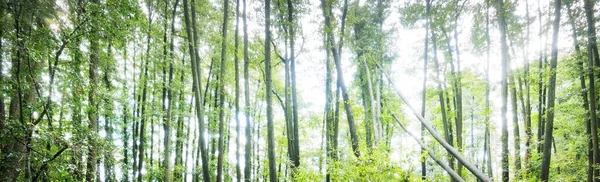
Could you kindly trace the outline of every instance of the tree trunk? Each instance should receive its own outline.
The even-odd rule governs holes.
[[[502,167],[502,181],[508,182],[509,180],[508,142],[507,116],[507,108],[508,86],[508,79],[507,75],[508,65],[508,53],[507,36],[506,13],[509,13],[504,10],[504,4],[503,0],[497,0],[496,7],[497,13],[500,32],[501,50],[501,64],[502,68],[501,73],[502,73],[501,82],[501,94],[502,104],[501,108],[502,126],[501,138],[502,146],[502,161],[501,159]]]
[[[555,99],[556,77],[557,58],[558,50],[557,46],[558,42],[558,36],[560,23],[561,5],[561,0],[555,0],[554,5],[555,8],[554,13],[553,29],[552,44],[551,60],[550,65],[550,75],[548,91],[548,95],[547,118],[545,126],[544,141],[544,146],[542,160],[540,179],[542,181],[548,181],[549,177],[549,171],[550,165],[552,144],[553,138],[553,125],[555,110],[554,112]]]
[[[588,53],[587,55],[589,60],[588,63],[589,94],[589,101],[590,121],[591,125],[592,147],[593,157],[594,161],[594,165],[600,165],[600,150],[598,144],[598,126],[597,105],[598,97],[596,94],[595,79],[599,77],[596,73],[595,69],[600,66],[600,57],[597,46],[596,37],[596,33],[594,17],[594,9],[593,11],[594,2],[588,0],[584,0],[584,6],[586,17],[587,27],[587,31],[586,33],[588,41],[587,46]],[[600,177],[600,169],[596,167],[593,174],[595,179],[596,178]]]
[[[530,165],[529,161],[531,153],[531,141],[533,137],[531,127],[531,113],[532,107],[531,109],[530,87],[529,80],[530,82],[529,65],[530,67],[529,54],[530,26],[529,5],[528,0],[526,0],[526,13],[525,17],[526,21],[526,27],[525,52],[523,55],[524,57],[524,64],[525,66],[523,78],[526,89],[526,97],[524,109],[525,115],[525,135],[526,133],[525,140],[525,153],[524,160],[525,174],[527,178],[530,171]]]
[[[90,89],[88,95],[89,109],[88,110],[89,128],[91,133],[88,136],[89,149],[88,153],[86,170],[87,168],[86,177],[86,181],[94,181],[96,177],[96,162],[97,148],[96,148],[98,140],[97,136],[98,124],[98,106],[96,101],[97,95],[98,80],[97,69],[99,62],[99,46],[98,37],[95,37],[98,29],[97,25],[92,24],[92,34],[90,40],[90,60],[89,71]],[[95,17],[99,17],[97,10],[92,12]],[[95,4],[99,4],[100,3],[96,0],[92,2]]]
[[[203,100],[201,88],[201,73],[199,57],[196,49],[197,45],[197,38],[195,4],[194,0],[191,1],[192,4],[191,9],[191,24],[190,20],[187,0],[183,0],[184,12],[185,26],[187,37],[187,41],[190,59],[192,64],[191,68],[192,70],[194,98],[195,96],[196,115],[198,122],[198,129],[200,134],[198,142],[202,160],[202,164],[203,178],[205,182],[210,182],[210,174],[208,166],[208,156],[206,152],[205,142],[203,134],[204,132],[204,124],[203,120],[204,110],[203,103],[202,105]]]
[[[321,2],[321,7],[323,11],[325,22],[326,31],[328,31],[327,35],[326,35],[329,42],[330,48],[333,55],[336,69],[337,73],[337,83],[341,90],[342,97],[343,99],[350,132],[352,149],[356,157],[360,156],[358,135],[357,134],[354,120],[350,106],[348,93],[344,81],[340,55],[341,51],[336,46],[335,41],[335,37],[333,34],[332,29],[331,16],[333,16],[331,4],[326,2],[323,0]],[[341,31],[344,32],[345,16],[342,16],[342,26]],[[344,12],[347,11],[347,0],[345,0],[344,7]],[[342,47],[343,43],[342,38],[340,38],[339,46]]]
[[[543,32],[542,19],[542,13],[540,9],[539,0],[538,2],[538,6],[539,32],[538,37],[540,41],[540,46],[541,48],[539,52],[538,64],[539,64],[539,71],[538,75],[539,79],[538,88],[538,130],[537,134],[538,140],[537,153],[541,153],[543,143],[543,139],[544,117],[544,92],[543,94],[544,88],[544,75],[543,77],[544,67],[543,60],[545,56],[545,50],[544,46],[541,41]]]
[[[491,43],[489,31],[490,17],[489,12],[490,6],[490,2],[486,2],[486,19],[485,17],[486,25],[485,29],[486,45],[486,61],[485,76],[486,80],[485,99],[485,109],[486,113],[485,118],[484,144],[482,169],[488,169],[481,172],[486,172],[488,176],[493,177],[491,161],[490,132],[490,120],[491,116],[490,101],[490,74],[489,76],[490,68],[490,49]]]
[[[426,100],[427,96],[427,67],[429,52],[429,40],[430,18],[431,0],[426,0],[426,19],[425,32],[424,47],[423,80],[422,94],[421,111],[421,116],[425,119]],[[427,175],[426,158],[421,158],[421,172],[422,180],[425,180]],[[421,124],[420,143],[424,143],[425,127],[423,124]],[[425,150],[429,151],[423,145],[420,150],[421,156],[425,156]]]
[[[514,177],[516,178],[514,179],[520,179],[521,160],[520,157],[520,134],[518,118],[517,97],[516,81],[517,77],[516,74],[516,70],[510,72],[510,76],[508,77],[509,81],[509,86],[511,90],[510,90],[512,118],[513,124],[514,146],[514,163],[516,172]]]
[[[578,70],[581,89],[581,95],[583,103],[583,107],[585,111],[586,115],[584,121],[586,124],[586,132],[588,144],[588,165],[587,174],[588,172],[587,181],[589,182],[593,181],[595,176],[594,167],[595,160],[594,153],[594,147],[595,147],[591,133],[591,117],[588,93],[588,89],[586,86],[585,73],[586,71],[584,67],[583,58],[584,60],[583,54],[580,49],[580,46],[577,37],[578,35],[573,13],[571,7],[572,3],[567,3],[567,8],[568,12],[569,22],[571,25],[573,43],[574,45],[577,61]]]
[[[169,64],[168,88],[166,95],[168,101],[168,105],[166,108],[166,115],[164,127],[164,158],[163,164],[165,172],[164,173],[164,182],[170,182],[172,178],[171,175],[172,167],[170,162],[171,154],[171,145],[172,119],[172,108],[174,103],[172,93],[173,95],[172,83],[174,72],[173,64],[175,58],[173,54],[174,50],[175,18],[179,1],[180,0],[176,0],[172,10],[171,25],[170,39],[169,46],[169,58],[164,60],[168,60]],[[166,42],[166,34],[167,32],[165,28],[165,44]],[[166,3],[166,7],[168,8],[168,3]],[[177,127],[177,131],[179,131],[179,127]],[[165,103],[163,98],[163,104]],[[164,86],[168,84],[164,84]]]
[[[453,147],[440,136],[430,123],[430,122],[421,117],[417,111],[410,103],[411,102],[406,102],[407,100],[405,96],[400,92],[395,88],[397,88],[394,83],[390,78],[389,75],[384,72],[378,64],[377,68],[382,71],[383,74],[386,78],[390,86],[396,94],[412,112],[413,115],[417,117],[417,118],[426,128],[433,137],[437,141],[454,157],[465,167],[480,180],[487,182],[491,182],[491,179],[483,174],[481,171],[471,164]]]
[[[245,146],[245,153],[244,157],[245,161],[244,172],[244,182],[250,182],[252,178],[251,179],[252,159],[251,155],[252,149],[252,139],[250,117],[250,100],[249,89],[250,91],[249,82],[249,65],[248,44],[247,19],[246,0],[242,0],[243,2],[243,22],[244,26],[243,27],[244,35],[243,39],[244,65],[244,100],[245,106],[244,110],[246,127],[245,130],[246,141]]]
[[[271,65],[271,35],[270,28],[271,24],[270,15],[271,6],[270,4],[270,0],[265,0],[265,39],[264,43],[265,63],[265,73],[266,91],[265,89],[267,108],[267,140],[269,172],[269,181],[274,182],[278,181],[276,168],[275,153],[274,129],[273,122],[272,97],[272,88]]]
[[[444,131],[444,137],[445,141],[449,143],[450,146],[453,146],[453,143],[451,131],[451,127],[447,117],[447,111],[445,100],[444,91],[442,86],[442,82],[440,74],[440,67],[437,55],[437,49],[436,36],[434,30],[432,29],[434,28],[430,29],[432,36],[432,44],[434,57],[433,58],[434,64],[434,68],[437,80],[438,98],[439,100],[442,118],[442,120]],[[450,153],[449,154],[449,165],[453,170],[454,168],[452,157]]]
[[[420,148],[425,148],[426,151],[428,151],[430,157],[437,163],[447,172],[448,172],[453,179],[460,182],[464,182],[464,179],[457,173],[448,165],[444,163],[443,162],[443,161],[437,158],[433,150],[428,149],[424,143],[419,139],[409,130],[404,126],[396,116],[392,112],[392,116],[398,125],[414,139],[422,147]]]
[[[220,70],[219,77],[219,103],[218,107],[219,113],[219,125],[218,152],[219,150],[217,165],[217,182],[222,181],[223,171],[224,141],[225,127],[224,129],[225,115],[225,110],[224,106],[225,96],[225,78],[226,70],[225,63],[226,59],[227,33],[228,9],[229,4],[229,0],[224,0],[224,4],[223,21],[222,28],[221,61],[219,69]]]

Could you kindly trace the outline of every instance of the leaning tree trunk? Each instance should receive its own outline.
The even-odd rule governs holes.
[[[343,73],[340,55],[341,57],[340,50],[336,46],[335,41],[335,37],[332,31],[333,25],[332,27],[331,17],[333,16],[331,4],[322,0],[321,3],[321,7],[323,11],[325,22],[326,35],[329,42],[329,48],[333,55],[337,74],[337,85],[341,88],[341,92],[344,103],[344,107],[346,111],[346,115],[348,122],[350,132],[351,142],[352,149],[356,157],[360,157],[359,141],[354,120],[350,106],[348,93],[344,82]],[[344,32],[345,18],[343,15],[342,20],[342,26],[341,31]],[[347,1],[345,1],[344,6],[344,12],[347,11]],[[339,45],[341,49],[343,41],[341,37],[340,40]]]
[[[192,0],[191,13],[191,17],[192,21],[190,23],[188,4],[188,0],[183,0],[184,12],[185,26],[187,37],[187,41],[189,54],[190,58],[193,81],[194,102],[196,109],[196,115],[198,122],[198,129],[200,134],[204,133],[204,126],[203,122],[204,108],[202,102],[203,99],[201,89],[201,75],[200,62],[198,59],[199,57],[196,49],[197,45],[197,39],[195,7],[195,2],[196,1]],[[203,178],[205,182],[210,182],[210,174],[208,166],[208,157],[205,145],[205,140],[203,135],[199,135],[198,146],[202,160],[202,164]]]

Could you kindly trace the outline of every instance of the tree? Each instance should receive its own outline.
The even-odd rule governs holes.
[[[219,70],[220,70],[219,75],[219,104],[218,108],[219,112],[219,122],[218,127],[219,129],[218,148],[219,153],[217,165],[217,180],[218,182],[222,181],[221,177],[223,176],[223,165],[224,147],[224,143],[225,127],[224,129],[225,111],[224,105],[225,99],[225,82],[224,84],[226,69],[225,63],[226,59],[226,48],[227,30],[228,12],[229,0],[224,0],[223,21],[222,29],[221,60]]]
[[[201,71],[199,63],[201,62],[196,59],[199,58],[196,48],[197,46],[197,33],[195,23],[196,20],[195,15],[195,6],[194,0],[192,0],[191,13],[191,17],[192,21],[190,24],[190,19],[187,0],[183,0],[184,11],[185,27],[187,36],[187,40],[188,48],[190,58],[194,87],[193,85],[194,98],[196,110],[196,116],[198,120],[198,129],[200,134],[204,133],[203,116],[203,110],[204,110],[202,102],[203,98],[201,93]],[[210,175],[208,167],[208,157],[205,145],[205,141],[203,135],[199,135],[198,146],[202,160],[202,164],[203,178],[205,182],[210,182]],[[192,34],[192,29],[194,30]]]
[[[271,35],[270,28],[271,24],[270,17],[270,0],[265,0],[265,39],[264,43],[265,63],[265,82],[266,86],[265,90],[267,107],[266,111],[267,117],[267,139],[268,155],[269,177],[269,181],[274,182],[278,181],[277,177],[275,155],[274,131],[273,120],[272,97],[272,87],[271,64]]]
[[[502,142],[502,181],[509,181],[509,172],[508,149],[508,140],[507,117],[507,109],[508,79],[507,75],[508,65],[508,48],[506,34],[507,36],[506,13],[507,13],[504,9],[504,4],[503,0],[497,0],[496,7],[497,13],[500,32],[501,50],[501,64],[502,68],[501,73],[502,73],[501,80],[501,91],[502,105],[501,110],[502,134],[501,138]]]
[[[99,29],[97,25],[92,24],[92,33],[89,38],[90,38],[90,60],[89,70],[90,88],[88,96],[88,99],[90,107],[88,110],[89,128],[91,132],[91,136],[90,134],[87,141],[91,143],[91,146],[88,152],[86,172],[86,181],[94,181],[96,176],[96,160],[97,152],[95,147],[97,142],[98,122],[98,104],[96,100],[98,94],[96,90],[98,86],[98,76],[97,69],[99,62],[99,47],[98,42],[99,36],[97,33]],[[98,9],[92,9],[92,17],[100,17]],[[93,4],[99,5],[99,1],[92,1]],[[143,139],[140,147],[143,148]],[[140,157],[140,167],[141,165],[141,157]],[[142,121],[142,129],[143,127],[143,119]],[[142,156],[142,153],[139,154]]]
[[[431,2],[430,0],[426,0],[426,21],[425,30],[424,49],[423,78],[422,100],[421,105],[421,116],[425,118],[425,114],[427,94],[427,66],[429,51],[429,38],[430,20],[429,15],[430,17]],[[421,175],[423,180],[425,180],[427,175],[426,161],[427,160],[422,158],[421,161]],[[424,139],[425,127],[422,123],[421,126],[421,131],[420,142],[424,144]],[[421,156],[425,155],[425,151],[424,147],[421,147]]]
[[[350,107],[349,98],[346,87],[344,82],[343,73],[341,62],[341,57],[340,48],[342,48],[343,42],[343,33],[340,38],[339,42],[336,47],[335,38],[333,34],[333,27],[331,21],[333,15],[332,10],[332,4],[323,0],[321,2],[321,7],[325,21],[325,25],[326,35],[328,41],[328,45],[334,59],[335,66],[337,74],[337,85],[340,87],[345,109],[349,127],[351,139],[351,145],[355,156],[358,157],[360,156],[359,143],[354,120]],[[342,18],[341,28],[341,32],[344,32],[345,26],[345,13],[343,13]],[[344,12],[348,11],[347,10],[347,1],[345,1],[344,6]]]
[[[248,46],[247,15],[246,4],[246,0],[242,0],[243,2],[243,25],[244,23],[243,29],[244,35],[243,39],[244,65],[244,100],[245,106],[244,110],[246,127],[245,130],[246,141],[245,146],[245,153],[244,157],[245,161],[244,177],[244,181],[247,182],[251,181],[251,173],[252,163],[251,159],[252,145],[252,139],[250,117],[250,98],[249,93],[250,89],[249,84],[249,63]]]
[[[548,181],[549,177],[549,172],[551,156],[552,143],[553,139],[554,121],[555,108],[556,73],[558,49],[557,47],[558,41],[558,36],[560,23],[561,7],[561,0],[554,0],[554,18],[553,25],[552,48],[550,66],[550,74],[548,90],[547,120],[545,125],[544,142],[540,179],[542,181]]]

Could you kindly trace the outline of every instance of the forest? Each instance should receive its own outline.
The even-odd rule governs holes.
[[[593,0],[215,0],[0,0],[0,181],[205,181],[491,181],[600,181],[600,92],[600,54],[597,41],[598,2]]]

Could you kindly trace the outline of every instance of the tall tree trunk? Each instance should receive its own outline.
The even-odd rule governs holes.
[[[98,29],[98,25],[92,24],[92,31],[90,41],[90,60],[89,71],[90,89],[88,95],[89,107],[88,111],[89,127],[91,133],[88,136],[88,142],[90,146],[88,151],[87,164],[86,181],[94,181],[96,177],[96,166],[97,148],[96,148],[98,140],[97,136],[98,124],[98,105],[96,101],[97,95],[98,79],[97,70],[99,62],[99,43],[97,35]],[[92,15],[99,18],[98,11],[92,11]],[[99,1],[95,0],[91,2],[98,5],[99,5]]]
[[[227,34],[227,24],[228,18],[229,0],[224,0],[224,6],[222,30],[221,58],[219,70],[220,70],[219,77],[219,104],[218,108],[219,112],[219,125],[218,152],[219,150],[217,165],[217,182],[222,181],[223,172],[224,140],[225,130],[224,126],[225,118],[225,110],[224,106],[225,96],[225,81],[226,67],[225,63],[226,59]]]
[[[586,71],[584,67],[583,57],[577,37],[578,36],[577,27],[571,7],[572,3],[567,3],[567,8],[569,20],[569,24],[571,24],[572,35],[573,43],[575,50],[577,62],[577,66],[578,70],[581,89],[581,95],[583,103],[583,107],[585,111],[586,115],[584,121],[586,124],[586,132],[588,144],[588,153],[587,157],[588,157],[587,181],[590,182],[594,181],[594,175],[595,177],[594,168],[595,160],[594,153],[594,147],[598,144],[594,145],[593,139],[591,133],[591,117],[588,93],[588,89],[586,86],[586,82],[585,75]]]
[[[326,158],[327,156],[326,163],[327,167],[326,168],[327,173],[326,174],[326,182],[329,182],[333,180],[331,175],[329,172],[332,168],[330,164],[334,162],[335,154],[333,143],[333,135],[334,113],[334,106],[335,102],[332,90],[333,70],[332,68],[333,64],[331,60],[331,54],[329,46],[331,46],[327,44],[327,38],[325,35],[324,41],[326,56],[325,61],[326,67],[325,90],[325,94],[326,98],[325,103],[325,129],[326,141],[325,145],[326,149]]]
[[[172,121],[172,108],[174,103],[172,93],[173,95],[172,82],[174,73],[174,69],[173,64],[175,60],[174,53],[174,49],[175,19],[179,0],[176,0],[172,10],[170,39],[169,46],[169,58],[164,60],[168,60],[169,64],[168,88],[166,95],[168,101],[168,105],[166,108],[166,114],[164,132],[164,158],[163,164],[165,172],[164,173],[164,182],[170,182],[172,178],[171,176],[172,166],[170,162],[171,154],[171,145]],[[166,42],[166,28],[165,30],[165,44]],[[177,130],[179,131],[179,126],[177,126]],[[168,3],[166,3],[166,7],[168,7]],[[178,140],[179,138],[175,139]]]
[[[130,156],[129,151],[129,139],[128,122],[130,122],[129,118],[129,104],[125,103],[126,104],[122,104],[123,110],[122,116],[123,120],[122,124],[123,128],[122,130],[123,142],[123,156],[124,156],[122,168],[122,172],[121,176],[124,181],[129,181],[129,172],[130,167],[129,160]],[[124,72],[122,76],[123,77],[127,77],[128,66],[127,59],[128,57],[127,52],[127,48],[124,48],[123,53],[124,51],[124,60],[123,58],[124,64]],[[123,89],[122,91],[123,95],[121,96],[121,100],[125,100],[129,98],[128,82],[124,82],[123,85]]]
[[[267,142],[268,154],[269,176],[269,181],[274,182],[278,181],[276,168],[275,153],[274,129],[273,122],[272,99],[272,88],[271,65],[271,36],[270,27],[271,29],[270,11],[271,9],[270,0],[265,0],[265,39],[264,43],[265,61],[265,75],[266,91],[265,89],[267,108]]]
[[[295,12],[292,0],[287,0],[288,17],[287,19],[289,28],[288,29],[289,33],[290,47],[290,54],[289,58],[291,75],[292,97],[293,107],[292,112],[292,120],[293,128],[292,126],[293,134],[293,140],[292,144],[294,150],[291,158],[292,162],[292,171],[293,169],[292,175],[296,174],[295,173],[295,169],[300,165],[299,141],[298,118],[298,105],[296,81],[296,77],[295,42],[295,34],[296,26],[294,18],[294,14]]]
[[[538,0],[538,6],[539,32],[538,37],[540,41],[540,48],[538,61],[539,67],[538,78],[539,76],[538,89],[538,130],[537,134],[538,140],[537,152],[540,153],[542,152],[543,139],[544,117],[544,89],[545,91],[544,84],[544,78],[543,74],[544,70],[544,65],[543,60],[545,56],[545,44],[542,44],[543,27],[542,24],[542,14],[540,5]]]
[[[335,43],[335,37],[332,31],[333,27],[331,21],[331,17],[333,16],[331,4],[326,2],[323,0],[321,2],[321,7],[323,11],[325,22],[326,31],[328,31],[327,35],[326,35],[329,42],[330,48],[333,55],[336,69],[337,73],[337,85],[341,88],[341,92],[344,103],[344,107],[346,111],[346,115],[348,122],[350,132],[352,149],[356,157],[360,157],[359,142],[358,136],[357,134],[354,120],[350,106],[348,93],[344,82],[343,73],[341,62],[341,50],[339,50]],[[342,25],[341,32],[344,32],[345,16],[342,16]],[[344,12],[347,11],[347,0],[345,0],[344,5]],[[342,47],[343,43],[342,38],[340,38],[339,46]]]
[[[112,103],[113,99],[111,95],[105,96],[104,101],[104,105],[105,109],[104,114],[105,129],[106,135],[106,142],[112,146],[114,141],[113,138],[113,125],[112,127],[113,118],[110,114],[113,110],[113,105]],[[112,150],[106,150],[104,155],[105,171],[105,181],[114,181],[116,174],[114,168],[114,164],[115,162]],[[112,93],[112,88],[109,74],[110,75],[113,70],[112,66],[109,61],[104,64],[104,81],[105,87],[107,92]],[[109,39],[108,52],[108,59],[111,60],[113,59],[112,50],[112,46]]]
[[[437,55],[437,42],[435,33],[433,27],[431,30],[430,28],[432,39],[432,43],[434,58],[433,56],[435,74],[436,74],[437,81],[438,97],[440,105],[441,110],[442,120],[444,131],[444,137],[445,141],[449,143],[450,146],[453,146],[453,143],[451,130],[451,126],[447,117],[447,111],[445,100],[444,91],[442,86],[442,82],[440,74],[440,66]],[[453,160],[451,155],[449,152],[449,166],[454,170]]]
[[[151,31],[150,26],[151,28],[153,18],[152,15],[153,15],[150,4],[147,5],[149,14],[148,17],[148,21],[147,40],[147,44],[143,70],[142,88],[140,116],[140,122],[138,130],[139,130],[139,141],[137,163],[137,181],[140,182],[144,179],[142,173],[144,158],[145,146],[145,124],[147,116],[146,115],[146,106],[147,92],[148,72],[150,59],[151,43],[150,45],[151,39]]]
[[[530,86],[530,78],[529,69],[530,63],[529,58],[530,26],[529,5],[528,0],[526,0],[526,13],[525,17],[526,21],[526,34],[525,43],[524,43],[526,47],[523,54],[525,67],[524,72],[523,78],[526,89],[526,97],[524,109],[525,115],[525,135],[526,133],[525,140],[525,154],[524,158],[525,176],[527,178],[530,171],[530,165],[529,161],[531,153],[531,141],[533,137],[531,127],[531,113],[532,107],[531,109]]]
[[[496,7],[497,13],[500,32],[501,50],[501,67],[502,65],[501,74],[501,97],[502,101],[501,112],[502,130],[501,134],[502,150],[502,158],[501,162],[502,166],[502,181],[508,182],[509,180],[508,141],[507,116],[507,108],[508,86],[508,79],[507,75],[508,65],[508,54],[507,35],[506,14],[509,13],[504,10],[504,0],[498,0],[496,3]]]
[[[598,123],[597,108],[598,96],[596,93],[595,80],[600,76],[596,72],[595,68],[600,67],[600,57],[597,46],[596,35],[596,30],[594,18],[594,2],[589,0],[584,0],[584,6],[586,17],[587,29],[586,34],[588,39],[587,44],[588,67],[589,91],[589,101],[590,121],[591,125],[592,147],[593,156],[595,165],[600,165],[600,153],[598,137]],[[594,178],[600,177],[600,168],[596,167],[594,171]]]
[[[508,79],[510,79],[509,82],[511,102],[512,119],[513,123],[514,146],[514,160],[515,170],[518,171],[514,174],[515,179],[520,179],[521,160],[520,157],[520,134],[518,118],[517,98],[516,79],[517,81],[516,70],[510,72]]]
[[[252,139],[250,117],[250,98],[249,91],[250,93],[249,80],[249,65],[248,44],[247,19],[246,0],[242,0],[243,2],[243,24],[244,24],[243,28],[244,34],[243,41],[244,63],[244,100],[245,106],[244,110],[246,127],[245,130],[245,134],[246,138],[244,160],[245,158],[244,175],[244,182],[250,182],[251,180],[252,159],[251,155],[252,149]]]
[[[485,109],[486,113],[485,117],[484,142],[483,155],[482,166],[483,172],[487,173],[488,176],[493,177],[491,161],[490,133],[490,120],[491,116],[490,101],[490,74],[489,76],[490,68],[490,49],[491,43],[489,31],[490,18],[489,11],[491,4],[488,0],[486,3],[486,16],[485,20],[486,24],[485,28],[486,48],[486,61],[485,76],[486,80],[485,93]]]
[[[430,23],[430,18],[431,0],[426,0],[426,21],[425,30],[424,49],[423,78],[422,91],[421,114],[422,117],[425,118],[426,101],[427,95],[427,68],[429,52],[429,36],[430,30],[429,32],[431,21]],[[425,180],[427,175],[426,158],[421,158],[421,172],[422,180]],[[420,143],[424,143],[425,127],[423,124],[421,124]],[[420,150],[421,156],[425,156],[426,148],[422,146]]]
[[[234,61],[235,83],[235,108],[236,132],[236,154],[235,152],[236,160],[236,177],[237,181],[241,181],[241,177],[240,158],[240,152],[241,148],[240,142],[241,130],[239,116],[240,111],[239,104],[240,91],[239,68],[239,59],[238,55],[239,39],[239,21],[240,13],[239,9],[240,5],[240,0],[236,0],[236,11],[235,15],[236,19],[235,35],[234,39],[235,39]]]
[[[199,134],[198,146],[202,160],[202,164],[203,178],[205,182],[210,182],[210,174],[208,166],[208,157],[205,145],[204,132],[204,126],[203,117],[204,113],[203,100],[201,86],[201,73],[199,57],[197,51],[197,38],[195,4],[194,0],[191,1],[192,4],[191,9],[191,17],[192,21],[190,22],[189,12],[188,7],[188,0],[183,0],[184,12],[185,26],[187,37],[187,41],[189,54],[191,59],[192,66],[191,67],[192,71],[193,83],[193,89],[195,101],[194,103],[196,108],[196,115],[198,122],[198,128],[200,135]]]
[[[547,118],[545,126],[546,127],[544,135],[544,148],[543,152],[541,169],[540,180],[545,181],[549,180],[549,171],[550,165],[552,144],[553,138],[553,125],[555,110],[554,112],[555,102],[556,74],[558,47],[557,49],[558,40],[558,36],[560,23],[561,7],[561,0],[555,0],[554,5],[555,8],[554,13],[553,29],[552,44],[552,48],[550,66],[550,75],[548,91],[548,95]]]

